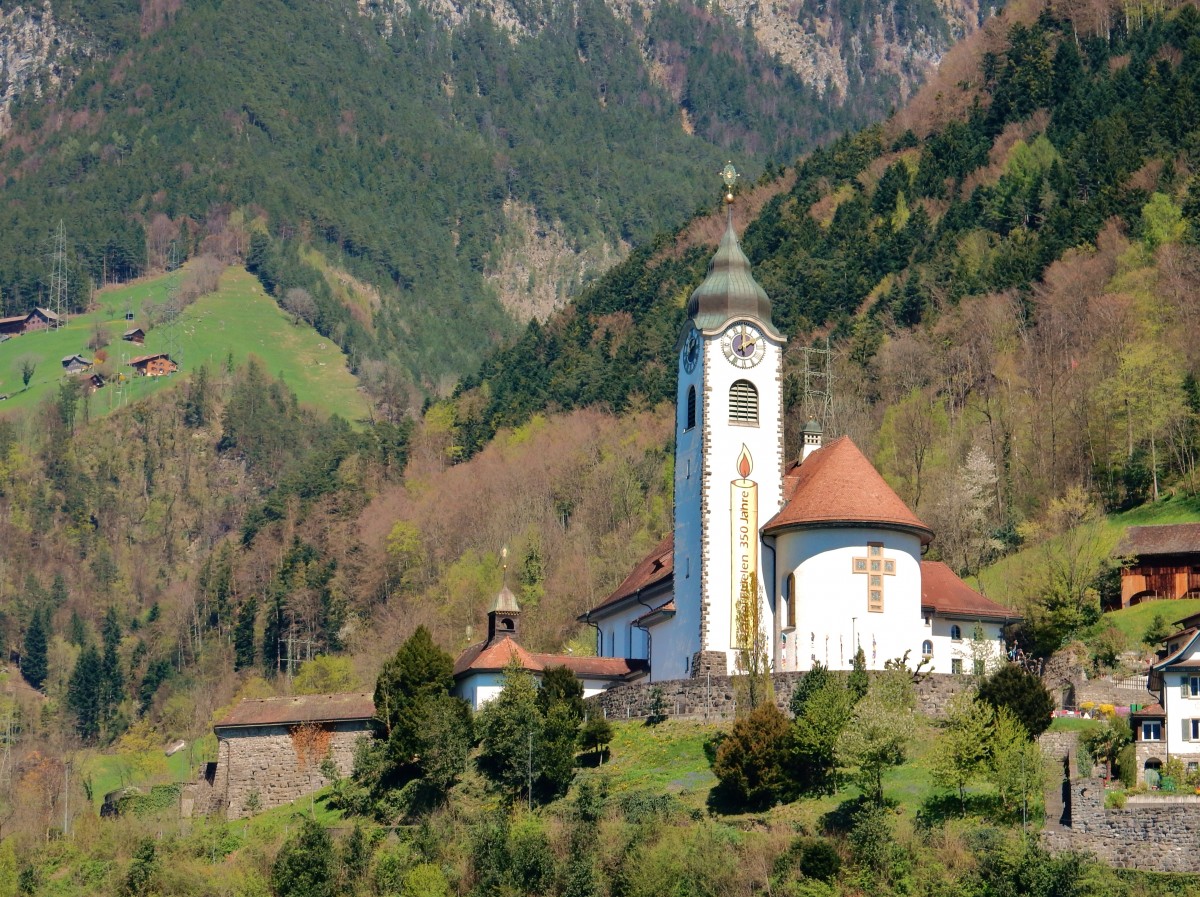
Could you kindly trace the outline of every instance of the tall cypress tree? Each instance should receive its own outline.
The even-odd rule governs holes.
[[[35,611],[25,634],[21,664],[22,675],[31,686],[37,689],[42,687],[48,674],[48,654],[49,620],[48,612],[44,617],[42,611]]]
[[[238,610],[234,639],[235,661],[234,667],[235,671],[253,667],[256,658],[255,629],[257,614],[257,599],[251,596]]]
[[[80,655],[68,683],[67,704],[69,709],[75,717],[76,732],[86,741],[95,741],[99,734],[101,721],[101,701],[102,663],[100,655],[93,644],[87,644]]]

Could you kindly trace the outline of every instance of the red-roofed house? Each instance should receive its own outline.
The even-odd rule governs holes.
[[[822,427],[814,420],[804,428],[801,457],[789,465],[783,456],[783,336],[772,324],[770,299],[755,281],[730,222],[703,282],[691,295],[678,345],[673,528],[610,595],[579,619],[596,629],[599,656],[648,659],[652,682],[734,672],[739,656],[739,609],[757,610],[758,628],[774,671],[807,671],[816,661],[834,669],[848,669],[859,647],[874,670],[907,652],[914,665],[924,654],[938,673],[958,672],[983,654],[1004,657],[1003,626],[1016,615],[969,588],[946,566],[921,561],[935,534],[892,489],[850,438],[844,436],[822,446]]]
[[[488,614],[488,635],[485,641],[468,647],[457,658],[454,668],[457,694],[477,710],[501,692],[505,670],[514,664],[539,679],[546,668],[564,666],[572,670],[583,686],[584,697],[590,697],[620,682],[632,681],[646,675],[649,663],[643,659],[629,659],[621,657],[594,657],[532,653],[518,643],[520,608],[513,593],[505,586],[497,596]]]

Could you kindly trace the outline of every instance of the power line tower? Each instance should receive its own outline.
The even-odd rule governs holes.
[[[166,350],[170,357],[177,365],[182,366],[181,327],[182,329],[180,299],[181,288],[180,277],[181,263],[176,242],[171,242],[167,264],[169,275],[166,286],[166,300],[163,310],[163,332]]]
[[[831,433],[833,411],[832,410],[833,381],[830,346],[827,338],[823,348],[815,347],[805,347],[801,349],[803,392],[803,409],[805,422],[815,420],[827,436]]]
[[[54,237],[54,246],[52,251],[49,290],[49,310],[56,316],[53,325],[55,330],[64,325],[69,306],[68,274],[66,252],[65,227],[61,218]]]

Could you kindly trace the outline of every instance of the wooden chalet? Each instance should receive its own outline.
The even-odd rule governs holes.
[[[1175,600],[1185,598],[1200,597],[1200,523],[1129,527],[1117,550],[1117,554],[1132,560],[1121,572],[1121,609],[1149,600]]]
[[[65,371],[69,373],[79,373],[92,368],[93,362],[78,354],[63,357],[61,363]]]
[[[58,324],[60,320],[58,315],[47,309],[38,307],[31,312],[25,314],[0,318],[0,335],[14,336],[34,331],[47,329]]]
[[[170,374],[178,371],[178,364],[170,358],[168,353],[156,353],[155,354],[136,357],[128,362],[138,375],[156,377]]]
[[[139,327],[134,327],[125,331],[122,335],[122,339],[138,345],[143,345],[145,341],[145,333],[143,329]]]

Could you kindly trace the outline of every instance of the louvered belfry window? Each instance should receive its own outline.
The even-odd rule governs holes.
[[[694,386],[690,386],[688,391],[686,409],[686,429],[691,429],[695,427],[696,423],[696,390]]]
[[[730,422],[758,424],[758,394],[754,385],[747,380],[739,380],[734,382],[730,389]]]

